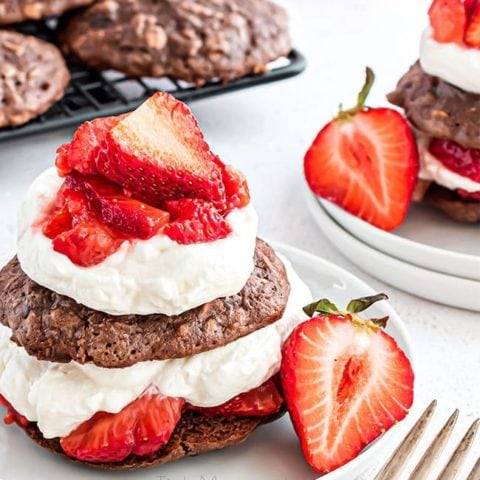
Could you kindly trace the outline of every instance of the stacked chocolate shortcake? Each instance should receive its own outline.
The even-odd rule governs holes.
[[[413,198],[418,201],[425,199],[441,209],[454,219],[465,222],[480,222],[480,3],[476,0],[434,0],[430,9],[430,25],[425,31],[421,39],[420,58],[400,81],[395,91],[388,96],[391,102],[403,108],[408,119],[416,131],[421,164],[418,184]]]
[[[309,291],[286,260],[278,256],[268,244],[256,238],[257,220],[244,176],[212,153],[188,107],[166,94],[158,93],[129,115],[94,120],[79,127],[71,142],[58,148],[57,164],[34,180],[19,213],[18,254],[0,273],[0,399],[7,408],[6,422],[17,422],[37,444],[82,463],[108,468],[126,469],[158,464],[242,442],[257,427],[276,418],[285,410],[282,392],[276,376],[280,366],[282,345],[292,330],[307,318],[301,308],[312,300]]]

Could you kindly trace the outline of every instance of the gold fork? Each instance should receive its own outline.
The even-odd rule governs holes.
[[[435,399],[427,408],[408,434],[373,480],[396,480],[405,471],[405,467],[427,427],[437,404]],[[430,444],[410,476],[408,480],[433,480],[431,474],[453,431],[459,412],[457,408],[453,413]],[[473,423],[455,449],[436,480],[453,480],[458,478],[458,474],[465,460],[473,442],[480,423],[480,419],[476,419]],[[480,480],[480,457],[468,476],[466,480]]]

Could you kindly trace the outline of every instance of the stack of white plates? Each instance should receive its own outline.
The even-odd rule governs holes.
[[[480,311],[480,225],[471,225],[455,222],[427,205],[415,205],[409,212],[406,220],[401,227],[392,232],[387,232],[377,228],[348,213],[339,207],[314,195],[307,189],[306,196],[309,207],[316,221],[326,236],[340,252],[358,266],[373,276],[395,287],[424,298],[451,306]]]

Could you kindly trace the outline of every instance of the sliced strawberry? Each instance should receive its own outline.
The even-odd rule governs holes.
[[[205,408],[188,405],[188,410],[196,411],[208,416],[225,416],[250,417],[267,416],[275,414],[279,412],[284,402],[277,386],[274,380],[270,379],[259,387],[241,394],[236,397],[217,407]]]
[[[480,201],[480,191],[474,192],[469,192],[461,189],[457,189],[456,191],[458,195],[459,195],[463,198],[474,201]]]
[[[0,404],[7,408],[7,412],[4,418],[4,423],[8,425],[15,423],[22,428],[25,428],[29,422],[27,418],[17,412],[13,407],[6,399],[6,398],[0,395]]]
[[[250,200],[250,195],[247,181],[244,175],[240,171],[229,165],[225,165],[222,171],[222,175],[227,197],[227,212],[228,212],[236,208],[242,208],[249,204]]]
[[[467,27],[465,32],[464,39],[465,43],[469,46],[479,48],[480,46],[480,5],[477,4],[470,6],[471,10]]]
[[[439,42],[444,43],[461,43],[463,42],[467,19],[466,12],[466,8],[462,0],[434,0],[429,10],[430,23],[432,27],[434,39]]]
[[[414,375],[409,361],[393,339],[377,325],[385,323],[386,319],[374,320],[363,320],[356,314],[374,302],[387,296],[381,295],[352,301],[345,312],[339,312],[336,306],[325,300],[306,307],[305,311],[310,315],[320,313],[296,328],[284,345],[282,363],[280,372],[286,403],[308,463],[319,473],[327,473],[343,465],[357,456],[365,446],[405,417],[413,401],[413,391]]]
[[[99,118],[83,123],[76,131],[70,143],[62,145],[57,149],[56,167],[60,176],[65,176],[73,170],[75,170],[83,174],[93,174],[97,173],[96,163],[103,149],[106,133],[121,120],[125,116],[109,117]]]
[[[55,237],[52,241],[54,250],[65,255],[74,263],[80,266],[85,267],[93,266],[103,261],[118,250],[125,239],[117,236],[107,227],[95,219],[79,223],[70,230],[64,232]]]
[[[98,176],[82,176],[74,171],[65,178],[65,185],[69,188],[84,194],[88,200],[90,208],[103,223],[116,229],[134,238],[147,239],[155,235],[169,220],[169,214],[166,212],[124,195],[120,187]]]
[[[168,94],[159,92],[155,94],[113,128],[107,135],[108,153],[97,162],[101,173],[131,192],[133,196],[156,206],[166,199],[191,198],[199,198],[212,202],[220,208],[225,205],[225,191],[220,171],[214,161],[215,157],[205,140],[196,120],[187,106]]]
[[[336,203],[351,213],[385,230],[392,230],[401,224],[407,213],[418,172],[418,156],[412,132],[406,120],[396,111],[386,108],[365,108],[364,103],[373,82],[373,72],[367,68],[367,81],[359,97],[358,105],[353,110],[343,111],[322,129],[305,156],[304,169],[307,182],[315,194]]]
[[[150,455],[158,450],[168,441],[180,418],[184,403],[182,399],[164,397],[157,393],[154,389],[150,389],[136,400],[128,405],[117,414],[98,412],[89,420],[80,425],[77,429],[67,436],[62,438],[60,442],[65,453],[70,456],[83,461],[94,462],[120,462],[131,454],[142,456]]]
[[[165,209],[171,214],[171,222],[166,225],[163,232],[173,240],[181,244],[187,244],[214,241],[218,239],[225,238],[231,231],[231,227],[224,218],[212,204],[203,200],[193,199],[183,199],[179,200],[173,200],[165,202]]]
[[[465,148],[454,142],[446,140],[433,139],[429,146],[429,152],[448,169],[464,177],[480,183],[480,149]]]

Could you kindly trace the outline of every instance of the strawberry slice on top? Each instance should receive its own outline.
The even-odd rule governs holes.
[[[122,120],[107,133],[107,152],[96,161],[99,172],[112,181],[121,185],[136,197],[156,206],[169,199],[196,198],[211,202],[218,208],[223,209],[226,203],[225,190],[221,171],[216,163],[216,158],[205,141],[196,119],[186,105],[167,93],[158,92]]]
[[[337,117],[330,122],[321,130],[306,154],[304,161],[304,171],[307,182],[313,192],[319,196],[336,203],[351,213],[384,230],[391,230],[399,226],[405,218],[409,206],[419,167],[417,148],[412,132],[406,120],[397,111],[387,108],[366,108],[365,102],[374,80],[373,72],[367,68],[367,78],[364,86],[358,97],[357,105],[353,109],[340,111]]]
[[[305,312],[312,318],[297,327],[284,344],[282,361],[280,373],[286,404],[308,463],[319,473],[327,473],[345,464],[357,456],[365,446],[406,416],[413,402],[414,375],[410,362],[393,338],[382,329],[388,318],[365,320],[357,314],[379,300],[386,299],[385,294],[351,300],[345,311],[341,311],[325,298],[304,308]]]
[[[107,132],[119,122],[125,115],[120,116],[115,116],[99,118],[85,122],[77,129],[70,143],[62,145],[57,149],[56,165],[59,175],[63,177],[74,170],[82,174],[97,174],[97,160],[103,153],[105,139]]]

